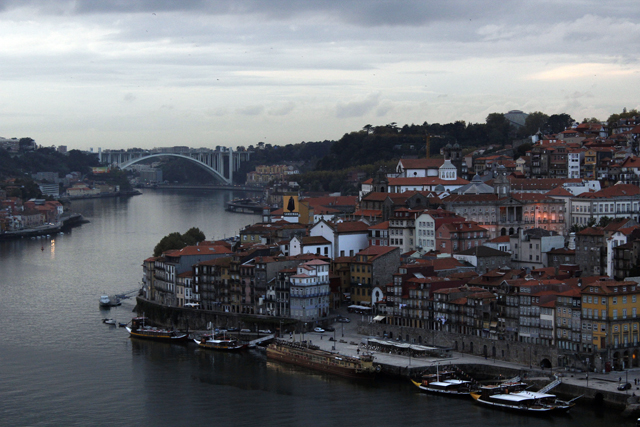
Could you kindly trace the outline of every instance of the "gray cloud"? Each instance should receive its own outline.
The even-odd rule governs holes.
[[[379,103],[379,94],[372,94],[360,101],[354,101],[347,103],[339,103],[336,107],[336,117],[341,118],[361,117],[373,110]]]
[[[282,116],[287,115],[293,111],[295,107],[295,103],[293,102],[288,102],[284,104],[277,107],[275,107],[269,110],[268,114],[270,115],[277,116]]]
[[[242,115],[255,116],[260,114],[264,111],[264,107],[259,105],[254,105],[252,106],[248,106],[241,108],[237,108],[237,112]]]

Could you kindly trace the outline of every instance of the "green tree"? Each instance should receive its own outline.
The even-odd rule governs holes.
[[[521,137],[525,137],[533,135],[540,130],[544,132],[546,127],[549,116],[541,112],[537,111],[536,112],[530,113],[525,120],[524,126],[520,129],[519,133]]]
[[[512,131],[512,127],[503,114],[499,113],[492,113],[487,116],[486,121],[487,142],[489,143],[503,146],[511,140],[510,135]]]
[[[193,227],[183,234],[175,232],[163,237],[154,249],[154,257],[159,256],[165,252],[171,250],[181,249],[187,246],[190,246],[205,240],[205,236],[203,232],[195,227]]]
[[[571,127],[575,120],[569,115],[565,113],[560,114],[554,114],[550,116],[547,121],[547,131],[554,134],[561,132]]]
[[[183,236],[184,240],[186,241],[188,245],[194,245],[205,240],[205,235],[200,229],[196,227],[191,227]]]
[[[636,116],[640,114],[637,109],[633,109],[629,111],[625,108],[624,107],[622,113],[616,114],[612,114],[607,120],[608,125],[610,129],[614,129],[618,124],[619,120]]]

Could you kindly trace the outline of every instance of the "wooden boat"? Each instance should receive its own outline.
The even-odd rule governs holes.
[[[309,345],[281,340],[277,340],[266,347],[267,358],[341,376],[346,378],[367,379],[373,379],[376,374],[380,370],[380,366],[374,366],[373,361],[373,356],[367,353],[359,355],[358,357],[348,356],[333,352],[322,350],[317,346]]]
[[[248,348],[246,344],[240,344],[237,339],[224,336],[203,335],[200,340],[194,339],[194,342],[196,342],[200,348],[223,351],[236,351]]]
[[[508,388],[492,387],[486,386],[481,388],[479,392],[475,392],[471,393],[472,398],[481,404],[498,408],[520,412],[544,414],[542,413],[561,413],[569,411],[575,404],[574,402],[577,398],[570,401],[564,401],[559,399],[554,395],[545,393],[526,391],[521,391],[511,392]]]
[[[181,342],[187,342],[188,338],[188,333],[181,333],[174,330],[171,330],[153,327],[147,325],[147,318],[143,317],[138,317],[131,320],[131,326],[127,326],[125,329],[129,332],[131,337],[160,341],[180,343]]]
[[[447,371],[439,372],[439,370],[434,374],[429,374],[423,375],[420,382],[416,381],[412,379],[411,382],[424,392],[428,392],[456,396],[468,396],[475,387],[472,381],[462,380],[455,378],[456,373],[452,371]]]

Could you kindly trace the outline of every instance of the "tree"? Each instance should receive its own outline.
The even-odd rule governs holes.
[[[612,114],[607,120],[608,125],[610,129],[617,127],[619,120],[636,116],[640,114],[636,109],[632,109],[631,111],[626,111],[628,110],[624,107],[622,113],[618,114]]]
[[[560,114],[554,114],[550,116],[547,121],[547,127],[549,131],[553,134],[561,132],[571,127],[575,120],[569,115],[565,113]]]
[[[549,116],[541,112],[537,111],[529,114],[525,120],[524,127],[520,129],[519,134],[523,137],[525,137],[533,135],[540,130],[544,132],[546,127]]]
[[[19,138],[19,150],[22,151],[30,150],[34,148],[35,142],[32,138],[29,137]]]
[[[160,256],[165,252],[171,250],[181,249],[187,246],[190,246],[205,240],[205,236],[203,232],[195,227],[193,227],[183,234],[178,232],[174,232],[162,238],[158,244],[154,247],[154,257]]]
[[[194,245],[205,240],[205,235],[200,229],[196,227],[191,227],[183,236],[183,237],[188,244],[189,245]]]
[[[488,143],[495,144],[503,146],[510,141],[510,135],[512,128],[510,124],[503,114],[499,113],[490,113],[486,119],[486,127]]]

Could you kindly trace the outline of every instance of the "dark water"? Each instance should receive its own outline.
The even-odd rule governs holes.
[[[260,353],[224,354],[199,350],[194,347],[130,340],[123,329],[101,324],[103,316],[127,322],[132,316],[133,301],[127,300],[121,307],[104,312],[98,308],[98,298],[102,293],[114,294],[138,288],[142,272],[141,264],[162,236],[174,231],[183,232],[193,226],[199,227],[211,239],[235,235],[240,227],[259,220],[257,216],[230,214],[223,211],[223,202],[242,194],[220,193],[151,192],[126,200],[109,199],[74,202],[73,210],[83,213],[91,222],[51,240],[24,240],[0,243],[0,426],[209,426],[213,425],[344,426],[489,426],[605,426],[634,424],[612,414],[596,416],[589,408],[577,408],[570,416],[557,418],[535,418],[478,407],[469,401],[419,394],[408,382],[386,381],[363,384],[269,362]]]

